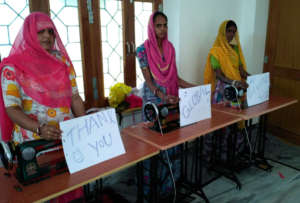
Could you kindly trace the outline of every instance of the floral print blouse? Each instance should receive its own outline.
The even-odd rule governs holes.
[[[31,118],[41,123],[45,123],[50,125],[54,125],[58,127],[60,121],[68,120],[74,117],[69,107],[51,108],[41,104],[34,100],[25,93],[23,89],[16,80],[15,74],[15,70],[13,67],[7,66],[3,68],[1,75],[2,93],[5,107],[18,106],[22,108],[23,112]],[[23,143],[21,142],[37,139],[41,139],[37,133],[24,129],[18,125],[14,123],[13,135],[12,133],[13,140],[16,144]],[[69,77],[72,88],[72,93],[73,95],[78,93],[78,90],[76,82],[74,69],[68,61],[58,53],[55,56],[67,64],[71,71]]]

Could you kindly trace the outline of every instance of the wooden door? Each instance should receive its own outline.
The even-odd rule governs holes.
[[[270,0],[270,5],[267,38],[265,56],[266,54],[264,69],[265,72],[271,72],[271,94],[296,98],[300,101],[300,29],[299,23],[300,19],[300,0]],[[300,102],[291,106],[270,114],[268,122],[269,126],[273,133],[295,143],[300,144]]]
[[[136,85],[136,79],[135,58],[135,48],[134,44],[135,34],[134,29],[135,31],[135,27],[134,20],[135,22],[134,5],[134,1],[128,0],[123,0],[123,30],[124,28],[123,34],[125,42],[124,41],[123,48],[124,69],[127,71],[124,71],[124,80],[125,84],[130,85],[128,86],[135,87]]]

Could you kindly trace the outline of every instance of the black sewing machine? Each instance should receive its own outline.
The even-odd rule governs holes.
[[[151,102],[147,102],[144,108],[144,113],[147,120],[153,123],[153,125],[149,128],[158,132],[166,133],[171,131],[180,127],[179,122],[179,105],[177,104],[165,104],[157,105]]]
[[[234,86],[230,85],[226,85],[224,88],[224,92],[225,104],[225,106],[227,102],[236,102],[238,103],[238,107],[239,109],[243,109],[247,108],[248,104],[247,106],[246,92],[242,89],[239,89]]]
[[[39,139],[41,140],[36,140],[25,142],[14,147],[11,143],[1,142],[0,151],[0,156],[5,168],[9,170],[12,169],[14,157],[16,157],[17,161],[16,173],[15,174],[20,183],[25,185],[30,184],[62,172],[66,171],[67,167],[62,149],[62,145],[60,140],[47,141],[48,140]]]

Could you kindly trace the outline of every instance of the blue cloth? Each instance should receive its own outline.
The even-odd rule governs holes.
[[[138,47],[137,48],[136,52],[136,56],[138,60],[141,70],[142,69],[149,67],[148,61],[147,58],[146,50],[144,44],[143,44]]]

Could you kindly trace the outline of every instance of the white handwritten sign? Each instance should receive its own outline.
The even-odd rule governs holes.
[[[269,100],[270,79],[270,77],[269,73],[261,73],[263,74],[259,74],[247,77],[247,82],[249,86],[247,89],[247,102],[248,106],[252,106]]]
[[[83,169],[125,153],[125,151],[122,140],[120,136],[118,125],[116,118],[115,109],[110,109],[102,111],[93,114],[66,121],[60,123],[60,127],[63,132],[62,135],[62,142],[65,156],[70,173],[74,173]]]
[[[209,118],[211,118],[211,86],[210,84],[208,85],[204,85],[190,88],[182,89],[179,90],[179,94],[180,100],[179,104],[180,110],[180,126],[184,126]]]

